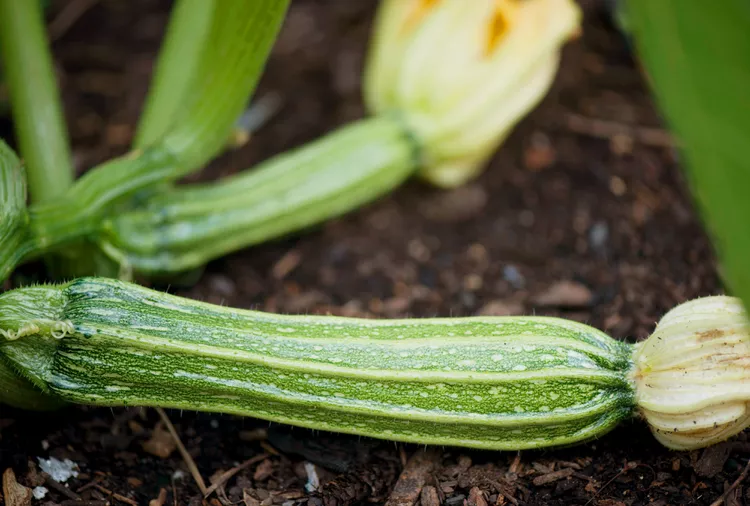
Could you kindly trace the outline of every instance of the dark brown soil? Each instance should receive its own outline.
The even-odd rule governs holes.
[[[297,237],[241,252],[212,263],[196,285],[179,293],[211,302],[283,312],[364,315],[376,317],[532,313],[563,316],[596,325],[619,339],[643,339],[666,310],[691,297],[718,293],[721,288],[711,247],[693,211],[676,158],[623,38],[607,23],[597,0],[589,0],[584,36],[566,49],[558,81],[546,100],[520,125],[477,182],[451,192],[438,191],[416,181],[363,210]],[[599,441],[565,450],[508,453],[426,448],[294,429],[246,418],[170,411],[169,416],[205,479],[261,454],[209,498],[206,503],[338,505],[372,503],[444,505],[635,505],[711,504],[739,477],[750,450],[745,438],[702,452],[674,453],[658,445],[640,422],[627,423]],[[202,504],[199,492],[178,451],[172,450],[154,411],[73,408],[47,415],[1,409],[0,466],[14,468],[20,483],[32,486],[44,479],[34,474],[38,457],[70,458],[80,466],[80,475],[68,483],[73,495],[51,488],[46,504],[102,504],[113,492],[112,503],[146,504],[166,490],[166,504]],[[358,79],[376,0],[295,0],[257,96],[275,93],[283,98],[283,109],[243,148],[223,156],[200,177],[219,177],[248,167],[271,155],[303,143],[363,114]],[[79,169],[83,170],[127,148],[148,83],[151,68],[168,13],[169,1],[101,0],[53,42]],[[317,492],[306,492],[304,462],[315,464],[322,486]],[[741,484],[725,498],[729,505],[750,504],[750,490]],[[51,19],[69,2],[53,2]],[[395,483],[408,460],[407,480]]]

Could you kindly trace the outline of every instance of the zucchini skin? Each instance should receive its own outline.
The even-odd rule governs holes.
[[[167,276],[203,266],[207,262],[236,250],[294,233],[356,209],[385,195],[408,179],[419,166],[418,147],[400,118],[392,114],[357,121],[303,146],[267,160],[254,168],[214,183],[185,185],[150,198],[144,207],[111,216],[102,224],[98,239],[103,250],[127,269],[150,276]]]
[[[246,415],[286,424],[408,442],[506,450],[569,445],[601,436],[634,411],[634,392],[629,376],[632,347],[587,326],[555,318],[517,317],[384,320],[276,315],[217,306],[165,294],[128,283],[102,278],[83,278],[58,287],[47,287],[62,294],[58,316],[71,331],[58,340],[43,333],[3,343],[0,352],[44,390],[67,401],[107,406],[146,405]],[[0,295],[0,325],[8,325],[1,312],[5,302]]]

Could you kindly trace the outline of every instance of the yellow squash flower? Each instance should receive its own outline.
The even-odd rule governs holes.
[[[455,187],[476,176],[492,153],[510,132],[514,125],[540,101],[550,87],[558,67],[561,46],[579,30],[580,11],[573,0],[384,0],[377,18],[365,75],[365,99],[370,111],[377,114],[394,111],[403,115],[423,149],[423,177],[438,186]]]

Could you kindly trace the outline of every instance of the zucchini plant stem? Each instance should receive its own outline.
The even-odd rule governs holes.
[[[74,173],[67,134],[54,69],[43,22],[42,1],[0,0],[0,62],[3,68],[3,75],[8,84],[13,120],[21,152],[27,171],[30,197],[32,202],[44,202],[62,195],[73,183]]]
[[[128,198],[140,190],[170,179],[180,162],[174,154],[160,146],[134,152],[97,168],[84,175],[65,197],[29,208],[26,225],[16,229],[0,251],[0,276],[5,277],[21,262],[88,240],[96,241],[125,269],[148,275],[170,275],[194,268],[231,251],[301,230],[353,210],[388,193],[412,175],[420,165],[420,147],[411,136],[407,125],[397,116],[386,115],[359,120],[307,145],[272,158],[253,169],[218,182],[180,187],[150,196],[139,208],[132,209]]]
[[[0,214],[1,218],[0,223],[0,266],[13,264],[12,255],[23,256],[24,228],[28,220],[26,208],[26,192],[24,172],[20,161],[7,144],[0,140]],[[42,393],[0,357],[0,402],[27,409],[44,409],[58,407],[62,404],[60,400]],[[5,335],[4,329],[0,325],[0,334]]]
[[[168,179],[174,172],[176,163],[172,154],[163,149],[151,148],[141,152],[135,152],[109,162],[87,173],[62,197],[24,209],[22,219],[15,220],[16,224],[3,240],[0,250],[0,279],[5,279],[17,265],[45,254],[58,251],[70,245],[77,246],[96,232],[108,213],[127,196],[154,183]],[[22,174],[17,174],[18,181],[24,181]]]
[[[158,141],[172,126],[191,84],[195,78],[195,72],[200,62],[201,51],[205,44],[211,25],[211,20],[215,6],[215,0],[178,0],[173,7],[143,111],[140,118],[133,145],[137,148],[144,148]]]

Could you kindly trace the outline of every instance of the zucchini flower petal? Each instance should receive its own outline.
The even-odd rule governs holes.
[[[377,114],[395,110],[404,117],[423,148],[422,176],[432,183],[444,187],[459,186],[477,175],[491,154],[510,132],[514,125],[540,101],[550,87],[558,67],[561,46],[579,30],[580,10],[572,0],[384,0],[377,18],[364,80],[365,100],[370,111]]]
[[[724,440],[750,426],[750,326],[740,300],[733,297],[717,296],[698,299],[678,306],[666,314],[648,339],[636,345],[633,377],[636,387],[636,400],[641,413],[648,422],[656,438],[668,448],[683,450],[701,448]]]

